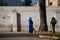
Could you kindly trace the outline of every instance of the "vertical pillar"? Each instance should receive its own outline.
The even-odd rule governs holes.
[[[49,6],[50,4],[50,0],[46,0],[46,6]]]
[[[16,13],[16,9],[13,9],[12,12],[11,20],[12,20],[11,24],[13,25],[12,29],[13,27],[13,32],[17,32],[17,22]]]
[[[12,33],[13,29],[13,13],[11,13],[11,19],[10,30]]]

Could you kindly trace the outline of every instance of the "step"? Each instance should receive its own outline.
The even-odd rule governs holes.
[[[11,33],[0,33],[0,38],[5,37],[39,37],[39,34],[29,33],[24,33],[16,32],[18,33],[13,33],[9,32]]]

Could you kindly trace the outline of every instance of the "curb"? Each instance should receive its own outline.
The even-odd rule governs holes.
[[[51,38],[51,36],[47,36],[39,35],[39,38],[43,38],[54,39],[59,39],[59,37],[52,36]]]

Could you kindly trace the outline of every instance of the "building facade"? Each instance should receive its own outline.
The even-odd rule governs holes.
[[[28,27],[29,24],[28,23],[29,17],[32,17],[33,22],[33,26],[36,31],[39,31],[40,21],[40,14],[39,9],[39,5],[38,2],[36,7],[36,5],[34,6],[28,6],[30,7],[22,6],[2,6],[4,7],[0,6],[0,32],[3,31],[3,32],[10,31],[11,31],[12,28],[13,32],[15,31],[16,32],[20,29],[22,31],[27,31],[28,32],[29,27],[28,29],[29,25]],[[57,19],[56,30],[55,28],[56,32],[60,32],[60,17],[59,19],[60,15],[60,6],[54,5],[56,6],[50,6],[46,7],[47,20],[48,30],[48,31],[52,31],[52,28],[50,22],[52,17],[55,17]]]
[[[33,20],[33,26],[36,31],[39,31],[39,26],[40,26],[40,19],[39,18],[40,18],[40,15],[39,15],[39,7],[33,7],[33,6],[27,7],[25,6],[23,7],[23,6],[21,7],[19,6],[19,7],[8,7],[8,6],[7,7],[5,6],[5,7],[0,7],[0,24],[1,26],[0,26],[0,31],[11,31],[11,27],[13,31],[16,31],[17,32],[17,30],[19,30],[20,29],[21,31],[28,31],[29,28],[29,23],[28,23],[29,17],[32,17],[32,20]],[[21,24],[21,26],[19,24]],[[18,20],[18,21],[17,20]],[[19,26],[18,26],[19,25]],[[20,28],[21,28],[21,29]]]
[[[56,32],[60,32],[60,6],[54,6],[56,7],[53,6],[49,6],[51,7],[47,7],[46,10],[47,15],[47,19],[48,31],[52,31],[52,25],[50,24],[52,17],[55,17],[57,21],[57,25],[56,23],[55,27],[56,25],[55,30]]]
[[[46,0],[46,6],[52,6],[50,5],[55,6],[60,6],[60,0]]]

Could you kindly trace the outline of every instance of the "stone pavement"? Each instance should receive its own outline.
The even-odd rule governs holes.
[[[25,40],[23,38],[26,38],[26,40],[29,38],[29,39],[32,38],[37,40],[37,39],[40,40],[41,39],[42,40],[42,39],[46,39],[46,40],[49,39],[50,40],[51,38],[46,38],[43,36],[43,38],[41,38],[42,35],[41,34],[54,34],[52,32],[34,32],[34,33],[29,33],[29,32],[0,32],[0,38],[2,40],[6,39],[6,40],[11,38],[12,39],[18,38],[18,40],[19,40],[19,37],[20,37],[20,40],[22,38],[22,40]],[[60,34],[60,33],[57,33],[57,34]],[[38,38],[36,39],[36,38]],[[7,38],[8,37],[8,38]],[[2,38],[2,39],[1,38]],[[16,39],[17,40],[17,39]],[[32,39],[31,40],[32,40]]]
[[[3,37],[39,37],[39,34],[35,33],[23,32],[0,32],[0,38]]]
[[[30,34],[32,33],[26,32],[0,32],[0,34]],[[38,32],[34,32],[31,34],[52,34],[52,32],[40,32],[36,31]],[[60,33],[59,32],[59,34],[60,34]]]
[[[48,32],[42,33],[44,32],[37,32],[33,33],[25,32],[0,32],[0,37],[39,37],[40,34],[44,34]]]
[[[0,40],[54,40],[52,39],[45,39],[34,37],[8,37],[6,38],[0,38]]]
[[[38,35],[45,34],[53,34],[55,33],[49,32],[43,32],[45,31],[37,32],[39,31],[31,33],[24,31],[26,32],[0,32],[0,36],[2,34],[40,34]],[[56,32],[55,34],[60,34],[60,32]]]
[[[21,36],[32,35],[34,34],[27,32],[0,32],[0,37],[10,36],[9,37],[15,36],[19,36],[20,35]]]
[[[53,39],[41,38],[39,38],[40,33],[38,32],[34,33],[24,32],[0,32],[0,40],[53,40]]]

